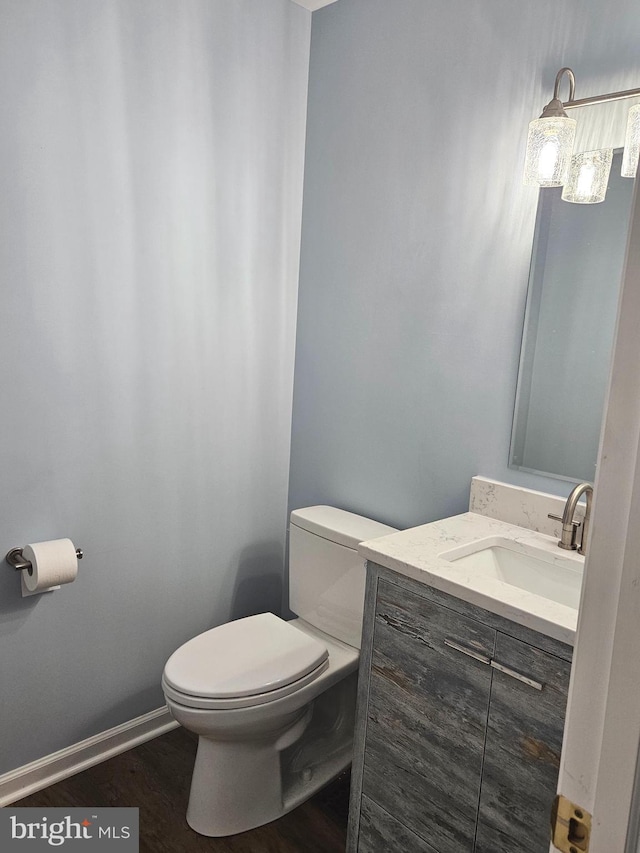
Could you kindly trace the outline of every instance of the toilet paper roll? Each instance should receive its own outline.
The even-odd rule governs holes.
[[[33,594],[47,591],[54,587],[74,581],[77,575],[78,563],[75,546],[70,539],[60,539],[28,544],[23,549],[23,559],[30,561],[32,565],[31,575],[27,569],[22,571],[22,578],[23,594]]]

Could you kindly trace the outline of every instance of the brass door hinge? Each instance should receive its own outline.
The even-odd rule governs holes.
[[[563,853],[588,853],[590,841],[592,816],[581,807],[573,803],[561,795],[557,795],[552,806],[551,821],[552,844]]]

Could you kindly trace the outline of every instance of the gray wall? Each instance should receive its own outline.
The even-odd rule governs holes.
[[[86,551],[77,582],[56,592],[23,601],[17,576],[5,566],[0,572],[0,774],[164,704],[159,684],[164,661],[178,645],[208,627],[256,610],[279,609],[285,532],[309,40],[311,14],[287,0],[0,0],[0,282],[2,287],[0,493],[1,548],[68,535]]]
[[[557,69],[569,63],[578,77],[578,97],[640,85],[640,8],[635,0],[618,2],[558,0],[531,2],[443,0],[343,0],[313,15],[290,488],[290,506],[328,502],[406,527],[466,509],[471,475],[482,475],[565,495],[567,484],[507,469],[507,464],[537,192],[521,182],[527,126],[550,98]]]

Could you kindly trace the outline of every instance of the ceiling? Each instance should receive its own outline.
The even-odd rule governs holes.
[[[335,0],[293,0],[296,4],[301,6],[311,11],[315,11],[337,1]]]

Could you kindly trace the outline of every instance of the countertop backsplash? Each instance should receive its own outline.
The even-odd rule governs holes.
[[[547,518],[549,513],[562,516],[566,499],[541,492],[496,481],[480,476],[474,476],[471,482],[469,511],[478,514],[559,538],[561,530],[560,522]],[[576,514],[576,520],[580,520],[584,517],[585,509],[584,503],[579,503]],[[567,482],[567,497],[573,486]]]

